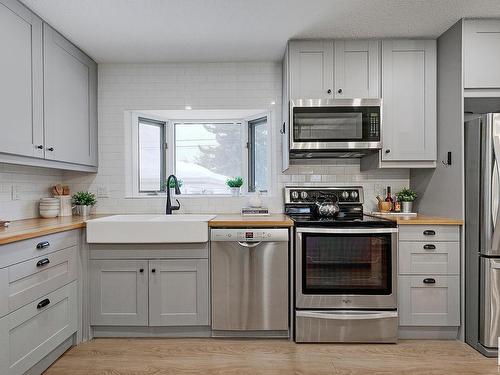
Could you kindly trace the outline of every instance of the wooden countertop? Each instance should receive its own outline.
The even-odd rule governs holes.
[[[235,227],[233,228],[242,227],[289,227],[293,226],[293,221],[285,215],[281,214],[271,214],[267,216],[243,216],[239,214],[223,214],[217,216],[209,222],[209,227]]]
[[[51,218],[37,218],[13,221],[11,222],[9,226],[0,228],[0,245],[27,239],[54,233],[56,233],[85,227],[85,222],[84,221],[108,215],[92,215],[86,218],[79,216],[74,216]]]
[[[370,216],[380,217],[397,222],[398,225],[463,225],[464,221],[460,219],[441,217],[422,215],[401,216],[391,215],[372,215]]]

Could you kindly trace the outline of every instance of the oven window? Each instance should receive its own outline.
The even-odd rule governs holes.
[[[360,234],[342,235],[314,234],[304,233],[302,246],[303,252],[302,282],[303,294],[355,294],[368,295],[375,294],[388,295],[392,293],[391,261],[391,234]]]

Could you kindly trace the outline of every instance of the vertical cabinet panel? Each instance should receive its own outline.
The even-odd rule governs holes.
[[[335,41],[335,98],[379,98],[381,94],[380,91],[380,41]]]
[[[500,20],[484,20],[477,19],[473,20],[464,20],[464,88],[500,88],[500,68],[498,63],[500,60]]]
[[[144,260],[94,260],[90,262],[90,287],[91,321],[91,325],[119,325],[124,326],[128,325],[143,326],[148,326],[148,262]]]
[[[382,41],[382,93],[384,104],[383,121],[384,125],[382,134],[383,142],[382,160],[395,161],[436,161],[436,153],[436,40],[421,41],[405,40]]]
[[[333,41],[292,41],[289,43],[290,63],[290,95],[291,99],[304,98],[308,99],[333,98]]]
[[[97,67],[93,61],[49,26],[44,23],[44,115],[46,158],[66,162],[87,165],[97,165],[97,132],[96,109]]]
[[[172,326],[209,325],[208,280],[208,259],[190,259],[188,260],[174,260],[150,261],[150,281],[149,318],[151,326]]]
[[[0,110],[2,114],[0,145],[0,152],[33,157],[43,157],[43,150],[36,147],[43,144],[42,92],[43,88],[42,65],[42,21],[22,5],[14,0],[0,0],[0,49],[4,52],[0,61]]]
[[[289,111],[290,107],[289,100],[289,61],[288,46],[283,59],[282,68],[282,125],[280,131],[281,136],[282,152],[282,172],[286,171],[289,167],[289,140],[290,124]]]

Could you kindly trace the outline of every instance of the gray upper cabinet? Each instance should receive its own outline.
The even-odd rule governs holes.
[[[96,109],[97,67],[96,63],[48,25],[44,23],[44,113],[46,158],[70,163],[97,166],[97,128]]]
[[[335,98],[380,98],[380,41],[335,41],[335,59],[334,92]]]
[[[280,132],[281,136],[282,152],[282,172],[286,171],[289,167],[289,144],[290,120],[289,115],[290,117],[289,108],[290,110],[289,93],[289,63],[288,46],[283,59],[282,66],[282,122]]]
[[[43,106],[42,45],[42,22],[39,18],[18,2],[13,0],[0,0],[0,49],[4,52],[0,61],[0,106],[2,117],[0,144],[0,152],[5,153],[39,158],[44,156],[43,149]]]
[[[304,98],[309,99],[313,98],[316,99],[333,98],[333,76],[334,72],[333,67],[333,41],[290,41],[289,46],[290,62],[289,60],[290,78],[290,99]]]
[[[500,20],[471,19],[464,21],[464,87],[472,89],[491,88],[500,88],[500,69],[498,63],[500,60]]]
[[[423,161],[435,162],[436,158],[437,117],[436,102],[436,40],[389,40],[382,42],[382,75],[383,123],[382,138],[383,142],[382,161],[400,162]]]

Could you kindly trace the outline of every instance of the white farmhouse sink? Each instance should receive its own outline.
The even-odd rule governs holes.
[[[199,215],[180,214],[176,215],[116,215],[87,221],[87,243],[199,243],[208,241],[208,221],[214,218],[214,215]]]

